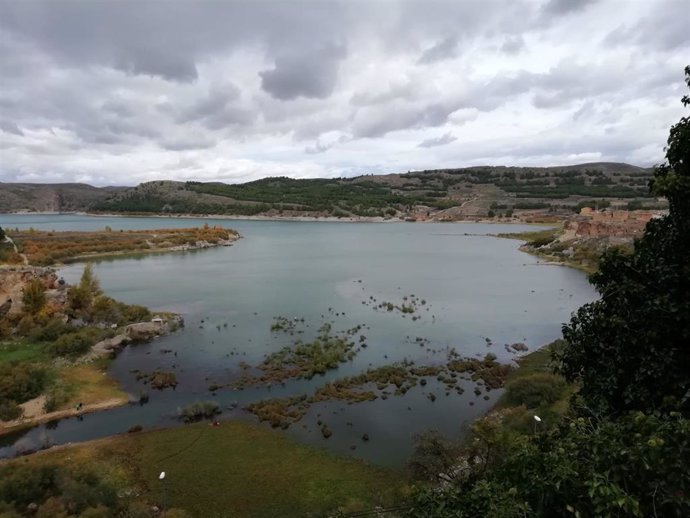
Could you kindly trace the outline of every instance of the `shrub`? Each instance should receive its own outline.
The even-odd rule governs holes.
[[[221,413],[219,406],[216,402],[210,401],[204,402],[196,402],[191,404],[180,410],[179,415],[180,419],[187,423],[211,418]]]
[[[560,376],[549,373],[537,373],[519,378],[507,384],[506,389],[505,398],[511,405],[515,406],[524,405],[528,408],[533,409],[550,405],[562,397],[567,389],[567,385],[564,379]]]
[[[152,314],[146,307],[138,305],[130,305],[118,303],[118,309],[120,312],[120,320],[118,323],[122,325],[129,323],[147,321],[152,318]]]
[[[105,335],[104,331],[96,328],[91,328],[87,327],[61,336],[53,343],[48,346],[48,351],[54,356],[77,356],[85,353]]]
[[[0,401],[5,402],[10,401],[21,403],[38,396],[43,392],[48,379],[48,374],[47,370],[37,365],[29,364],[0,363]]]
[[[24,310],[29,314],[35,314],[39,312],[46,302],[45,287],[42,281],[38,278],[34,278],[26,284],[23,290],[22,301]]]
[[[21,407],[12,401],[0,401],[0,421],[9,421],[17,419],[21,416],[23,412]]]
[[[29,339],[36,341],[56,341],[61,335],[69,333],[73,329],[59,318],[50,318],[44,325],[36,327],[28,333]]]
[[[24,465],[15,463],[0,468],[0,502],[4,502],[10,508],[25,515],[28,506],[33,503],[39,506],[35,517],[80,516],[84,517],[131,516],[124,507],[126,503],[117,496],[117,486],[107,478],[87,467],[50,464],[38,465]],[[14,516],[11,512],[1,516]]]

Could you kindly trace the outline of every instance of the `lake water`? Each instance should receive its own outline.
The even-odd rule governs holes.
[[[535,229],[513,225],[456,223],[450,224],[303,222],[47,215],[0,215],[0,226],[54,230],[142,229],[198,226],[204,223],[234,228],[244,237],[231,247],[100,261],[93,266],[106,294],[123,301],[183,314],[187,326],[181,331],[147,344],[127,348],[112,362],[111,373],[133,396],[146,388],[131,371],[175,370],[179,384],[175,390],[149,391],[150,401],[145,405],[133,404],[112,410],[64,420],[0,438],[0,456],[8,456],[23,448],[86,440],[123,432],[138,423],[146,428],[177,425],[177,408],[197,400],[215,400],[224,408],[222,419],[256,419],[241,407],[258,399],[309,393],[324,382],[404,359],[422,363],[444,362],[450,347],[465,356],[482,356],[491,351],[502,361],[511,362],[516,355],[506,352],[504,344],[524,341],[532,350],[560,336],[560,328],[574,310],[597,296],[582,273],[565,267],[539,264],[539,260],[518,250],[519,242],[491,237],[485,234]],[[410,454],[413,435],[431,428],[456,436],[493,404],[500,391],[491,391],[489,401],[467,389],[462,395],[446,392],[434,382],[414,388],[402,396],[353,405],[337,402],[320,403],[312,407],[304,419],[284,432],[300,441],[381,464],[400,465]],[[361,323],[368,347],[360,350],[353,360],[320,378],[288,382],[283,386],[209,392],[209,383],[228,383],[240,376],[240,361],[256,364],[267,354],[292,343],[296,337],[270,331],[273,317],[305,318],[303,340],[312,338],[322,323],[331,321],[335,330],[345,330]],[[369,297],[398,304],[412,294],[427,301],[416,313],[421,319],[374,309]],[[68,282],[77,282],[84,265],[76,264],[60,270]],[[324,439],[317,424],[320,419],[334,431],[332,438]],[[418,336],[429,341],[422,346],[414,341]],[[438,398],[433,402],[426,397],[432,391]],[[371,438],[367,443],[360,440],[364,432]]]

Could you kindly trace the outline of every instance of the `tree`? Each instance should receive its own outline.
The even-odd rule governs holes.
[[[33,315],[37,313],[42,309],[46,302],[45,287],[40,278],[34,278],[26,284],[23,290],[22,301],[24,310],[29,314]]]
[[[448,440],[436,430],[430,430],[415,436],[414,450],[408,462],[408,469],[413,479],[437,482],[451,482],[457,476],[460,451],[458,445]]]
[[[6,236],[5,231],[0,226],[0,241],[4,241]]]
[[[690,454],[690,421],[676,416],[654,417],[637,413],[617,420],[576,419],[570,422],[565,421],[556,429],[509,443],[501,439],[501,453],[493,457],[488,470],[481,471],[483,465],[470,465],[471,469],[453,485],[423,489],[413,496],[410,510],[404,515],[410,517],[457,518],[483,516],[502,517],[544,516],[552,517],[581,516],[651,516],[676,517],[687,516],[690,511],[690,501],[687,497],[690,474],[686,460]]]
[[[598,272],[590,279],[601,296],[600,300],[583,306],[563,329],[566,346],[557,356],[561,372],[568,380],[582,382],[579,394],[584,405],[591,413],[615,415],[630,411],[681,410],[686,416],[690,415],[690,119],[686,116],[671,128],[666,149],[666,163],[657,167],[650,186],[653,193],[667,198],[669,202],[669,215],[649,222],[642,237],[636,241],[631,254],[613,251],[604,255]],[[690,88],[690,65],[685,70],[685,80]],[[686,95],[681,101],[685,107],[690,106],[690,96]]]
[[[71,287],[68,293],[68,303],[71,308],[76,311],[87,311],[91,306],[93,299],[101,295],[102,293],[99,282],[94,273],[91,263],[85,266],[82,276],[78,285]]]

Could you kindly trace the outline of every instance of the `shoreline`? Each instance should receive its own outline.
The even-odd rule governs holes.
[[[111,409],[126,405],[131,401],[127,398],[112,398],[100,402],[83,405],[79,411],[74,408],[59,410],[53,412],[41,414],[29,417],[21,417],[18,419],[10,421],[0,421],[0,437],[27,428],[32,428],[40,424],[55,420],[81,416],[82,415]],[[31,403],[35,400],[30,400],[19,406],[23,406]],[[41,397],[34,399],[40,399]]]
[[[283,221],[296,222],[367,223],[415,223],[419,224],[438,223],[474,223],[542,226],[552,226],[557,223],[551,222],[545,223],[524,221],[513,219],[504,221],[493,218],[478,218],[462,220],[438,220],[430,219],[410,221],[397,217],[393,218],[373,217],[366,216],[346,217],[325,216],[321,217],[311,216],[281,216],[247,215],[209,214],[153,214],[119,213],[65,212],[41,211],[15,211],[1,214],[16,216],[26,215],[31,216],[48,216],[65,215],[99,217],[132,218],[189,219],[211,219],[249,221],[268,221],[279,222]]]

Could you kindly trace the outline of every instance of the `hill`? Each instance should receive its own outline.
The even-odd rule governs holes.
[[[80,183],[50,184],[16,183],[0,183],[0,211],[5,212],[25,211],[42,212],[69,212],[85,210],[92,205],[120,191],[126,190],[126,187],[103,187],[99,188]]]
[[[97,188],[81,184],[43,185],[33,184],[0,184],[0,205],[4,211],[30,210],[83,211],[110,213],[144,213],[248,215],[333,217],[365,217],[449,220],[471,218],[512,216],[520,211],[571,212],[585,205],[607,207],[611,205],[623,208],[658,207],[656,200],[649,197],[647,186],[653,170],[620,163],[588,163],[561,167],[520,167],[492,166],[416,171],[401,174],[367,175],[352,178],[316,179],[267,178],[242,184],[163,181],[147,182],[131,188],[111,187]]]

